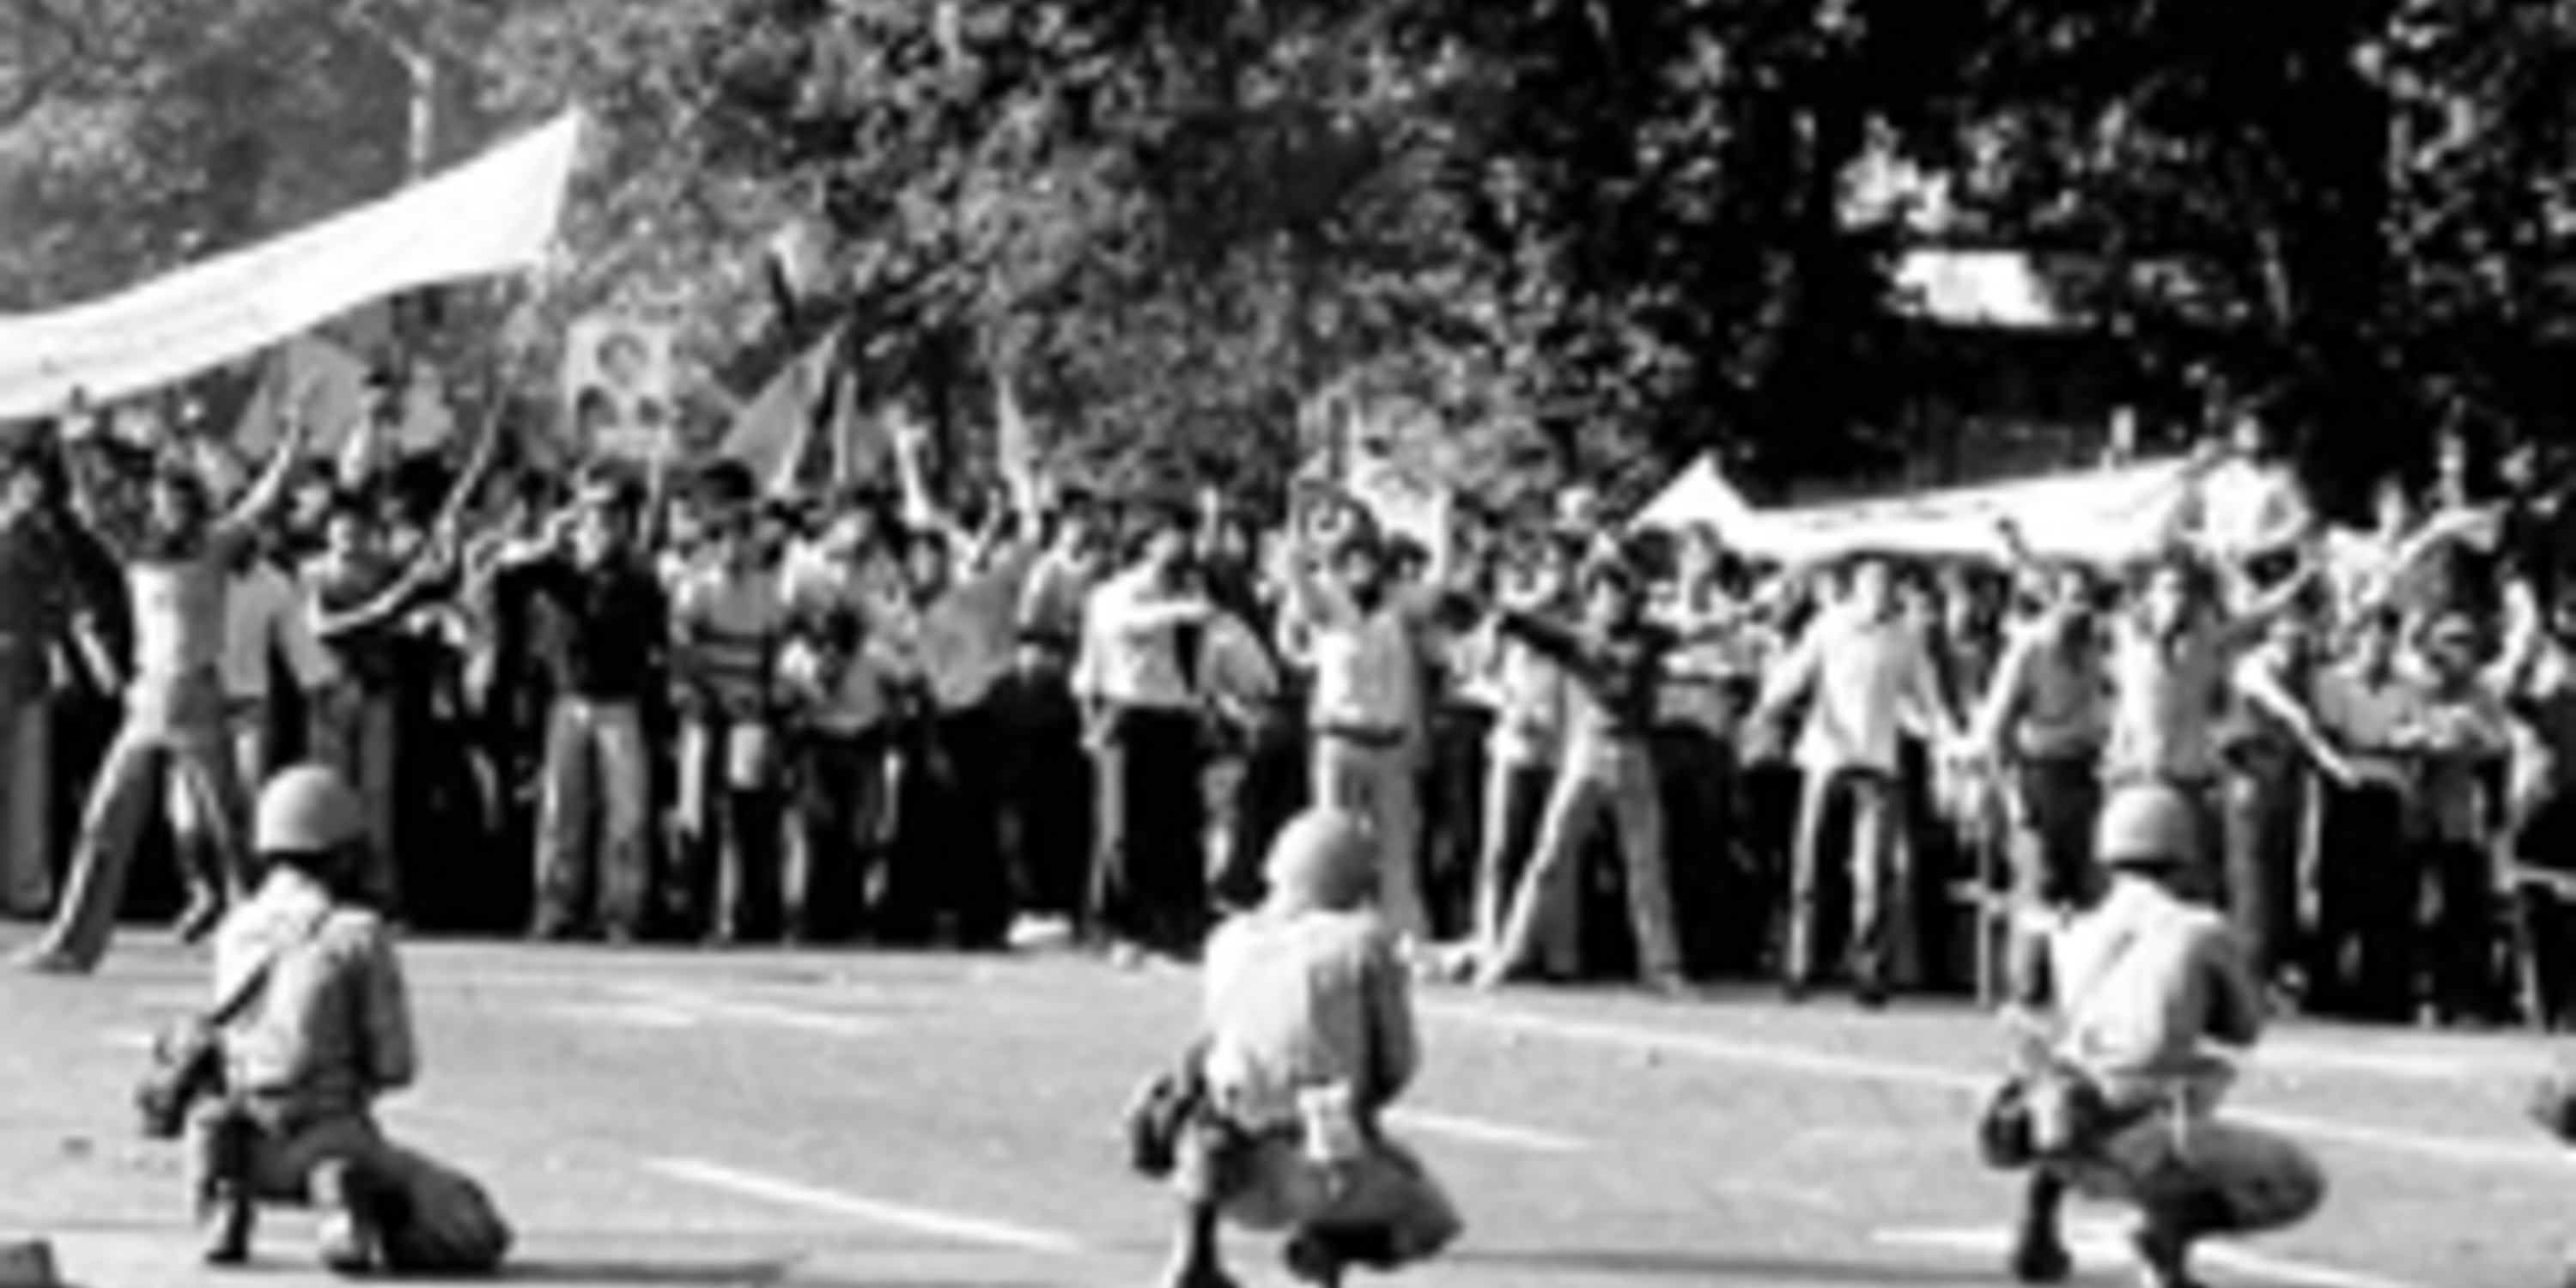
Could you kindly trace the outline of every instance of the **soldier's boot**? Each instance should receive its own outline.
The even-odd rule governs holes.
[[[1285,1247],[1285,1261],[1292,1277],[1303,1283],[1316,1285],[1320,1288],[1339,1288],[1349,1270],[1355,1267],[1382,1272],[1394,1271],[1403,1263],[1394,1234],[1391,1230],[1338,1228],[1325,1230],[1309,1229],[1298,1232]]]
[[[2234,1218],[2224,1202],[2212,1196],[2200,1196],[2150,1204],[2132,1241],[2140,1263],[2141,1288],[2203,1288],[2189,1270],[2190,1251],[2200,1238],[2234,1229]]]
[[[214,1267],[237,1267],[249,1263],[255,1236],[256,1206],[242,1186],[211,1186],[199,1196],[199,1224],[203,1239],[201,1254],[204,1264]]]
[[[1218,1235],[1219,1212],[1213,1204],[1191,1203],[1186,1210],[1179,1241],[1174,1250],[1172,1261],[1159,1282],[1159,1288],[1239,1288],[1223,1268]]]
[[[380,1266],[380,1250],[371,1197],[355,1174],[355,1170],[345,1161],[330,1161],[317,1167],[310,1181],[309,1197],[320,1218],[317,1250],[322,1265],[333,1274],[350,1276],[368,1274]]]
[[[221,1106],[196,1122],[196,1185],[197,1219],[203,1238],[200,1255],[209,1266],[239,1266],[249,1262],[255,1234],[256,1210],[249,1175],[257,1125],[230,1106]]]
[[[2063,1239],[2060,1218],[2066,1191],[2061,1179],[2041,1168],[2030,1173],[2024,1197],[2024,1206],[2007,1259],[2007,1267],[2016,1282],[2026,1284],[2055,1284],[2070,1279],[2075,1266]]]

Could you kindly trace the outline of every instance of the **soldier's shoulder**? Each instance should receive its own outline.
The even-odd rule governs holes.
[[[2232,949],[2237,946],[2239,933],[2232,922],[2218,910],[2202,905],[2177,902],[2167,909],[2161,920],[2166,933],[2194,948],[2207,950]]]
[[[364,906],[343,904],[335,907],[324,918],[319,937],[327,942],[350,946],[371,946],[390,943],[394,937],[393,924],[378,911]]]

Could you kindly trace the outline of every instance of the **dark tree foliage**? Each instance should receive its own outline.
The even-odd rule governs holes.
[[[389,187],[418,153],[419,99],[397,71],[438,69],[442,158],[574,100],[604,126],[545,319],[616,301],[671,309],[690,320],[688,346],[744,393],[825,315],[846,322],[864,392],[938,425],[953,462],[981,461],[998,382],[1017,389],[1056,458],[1112,482],[1197,476],[1268,484],[1354,440],[1335,408],[1398,405],[1397,453],[1485,491],[1539,490],[1572,476],[1637,489],[1706,449],[1757,485],[1824,474],[1888,472],[1911,448],[1903,429],[1932,375],[1890,281],[1901,252],[1929,242],[2038,250],[2076,314],[2130,351],[2141,406],[2184,408],[2203,372],[2277,398],[2325,492],[2346,499],[2385,469],[2420,467],[2445,427],[2494,443],[2569,435],[2568,239],[2576,230],[2576,4],[2554,0],[1386,0],[266,0],[33,0],[0,10],[0,183],[13,235],[0,249],[0,304],[31,308],[101,289]],[[758,246],[793,215],[823,217],[838,247],[807,329],[781,328],[760,285]]]

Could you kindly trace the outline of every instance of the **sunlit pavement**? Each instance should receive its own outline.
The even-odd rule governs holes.
[[[387,1110],[395,1133],[484,1177],[521,1232],[516,1282],[927,1288],[1151,1284],[1169,1212],[1156,1190],[1124,1173],[1116,1113],[1135,1082],[1187,1036],[1194,980],[1181,969],[1122,970],[1067,954],[972,958],[812,952],[715,954],[431,942],[409,946],[426,1056],[425,1083]],[[1431,1064],[1397,1124],[1455,1190],[1471,1229],[1455,1256],[1405,1277],[1426,1286],[1994,1284],[2013,1185],[1974,1162],[1969,1120],[2002,1050],[1992,1024],[1957,1002],[1922,1001],[1867,1014],[1827,996],[1790,1009],[1766,991],[1674,1003],[1616,991],[1477,994],[1434,987],[1421,993]],[[2430,1288],[2555,1284],[2564,1235],[2576,1234],[2576,1163],[2521,1118],[2522,1097],[2552,1054],[2543,1039],[2515,1034],[2460,1036],[2285,1026],[2243,1083],[2244,1110],[2314,1143],[2335,1180],[2327,1210],[2310,1226],[2211,1258],[2212,1283]],[[302,1213],[269,1214],[254,1268],[220,1275],[197,1269],[176,1149],[136,1138],[129,1094],[153,1028],[199,998],[202,965],[193,954],[134,934],[94,979],[0,976],[0,1235],[44,1237],[80,1288],[319,1281]],[[2082,1282],[2127,1283],[2116,1212],[2078,1215]],[[1235,1269],[1248,1285],[1288,1282],[1266,1240],[1235,1238]]]

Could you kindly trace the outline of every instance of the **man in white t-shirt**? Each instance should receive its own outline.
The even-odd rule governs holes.
[[[1850,800],[1852,896],[1850,955],[1855,996],[1873,1006],[1910,964],[1903,893],[1907,880],[1899,780],[1900,732],[1909,724],[1934,733],[1943,747],[1962,741],[1922,637],[1898,610],[1889,567],[1866,559],[1852,569],[1847,601],[1821,615],[1767,683],[1762,709],[1773,715],[1802,700],[1812,700],[1795,756],[1807,776],[1792,875],[1786,984],[1794,997],[1815,983],[1819,868],[1825,852],[1825,825],[1837,794]]]
[[[2258,591],[2278,581],[2296,556],[2317,534],[2318,522],[2302,482],[2281,452],[2275,431],[2251,410],[2240,413],[2232,427],[2227,457],[2199,480],[2197,537],[2201,548],[2243,587]]]

